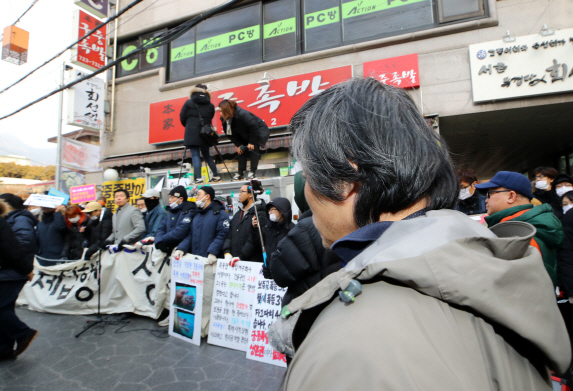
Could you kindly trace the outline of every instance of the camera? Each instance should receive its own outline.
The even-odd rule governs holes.
[[[263,189],[262,184],[260,180],[259,180],[254,179],[250,180],[250,188],[253,195],[263,194]]]

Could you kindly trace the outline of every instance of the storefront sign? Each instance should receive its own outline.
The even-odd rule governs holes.
[[[96,201],[96,184],[89,184],[91,185],[86,185],[74,187],[70,188],[70,192],[71,202],[75,204],[83,203],[85,202]]]
[[[385,84],[400,88],[411,88],[420,86],[418,62],[418,55],[416,54],[402,56],[363,63],[363,71],[364,77],[372,77]]]
[[[105,65],[106,54],[106,26],[103,26],[93,34],[83,40],[72,48],[72,63],[93,71],[100,69]],[[73,21],[74,30],[73,39],[77,40],[84,36],[101,23],[98,19],[80,10],[74,11],[74,23]]]
[[[265,121],[270,128],[288,125],[292,117],[301,106],[313,96],[340,82],[350,79],[352,75],[352,66],[337,68],[274,80],[270,80],[270,84],[261,86],[257,83],[213,92],[211,102],[217,107],[220,101],[227,99],[236,101],[242,108],[250,111]],[[185,129],[180,123],[179,114],[183,105],[188,97],[150,104],[150,119],[149,144],[157,144],[182,141]],[[212,123],[220,134],[223,134],[218,110]]]
[[[481,102],[563,92],[573,90],[573,29],[564,29],[547,36],[536,34],[516,38],[514,42],[506,42],[502,40],[470,45],[469,49],[473,98],[474,102]]]
[[[99,166],[100,148],[99,146],[70,139],[62,138],[62,165],[67,168],[90,172],[102,171]]]
[[[74,4],[82,8],[88,12],[100,18],[108,18],[108,0],[74,0]]]
[[[105,81],[98,77],[93,77],[77,84],[68,90],[68,118],[67,123],[70,125],[79,126],[85,129],[96,130],[102,130],[104,121]],[[80,71],[74,70],[72,80],[80,79],[88,74]]]
[[[105,197],[106,201],[105,207],[109,209],[114,213],[117,206],[114,202],[114,192],[121,189],[128,191],[130,196],[130,202],[132,206],[136,207],[136,202],[139,197],[140,199],[145,190],[145,178],[136,178],[134,179],[126,179],[118,181],[106,181],[102,183],[102,189],[101,194]]]

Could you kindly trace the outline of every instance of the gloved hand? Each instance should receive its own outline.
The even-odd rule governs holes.
[[[154,243],[154,239],[156,238],[149,236],[151,237],[148,237],[144,238],[141,242],[144,244],[150,244]]]
[[[175,259],[179,260],[184,254],[185,253],[181,250],[176,250],[173,255]]]
[[[139,250],[143,247],[143,243],[140,241],[139,241],[135,243],[134,246],[137,250]]]
[[[217,261],[217,257],[213,254],[209,253],[207,259],[208,257],[208,264],[211,265],[215,264]]]
[[[113,241],[109,241],[107,240],[103,242],[100,248],[104,250],[108,248],[108,246],[113,245]]]
[[[229,261],[233,258],[232,255],[230,253],[226,253],[224,256],[226,261],[227,260]]]
[[[165,253],[168,253],[168,247],[165,243],[161,242],[157,243],[155,243],[155,247],[156,249],[161,251]]]
[[[126,245],[123,245],[123,248],[127,249],[132,251],[136,249],[136,247],[128,244],[124,244]]]
[[[237,262],[241,260],[237,257],[232,258],[229,262],[229,265],[232,267],[234,267]]]
[[[127,243],[122,239],[121,239],[119,243],[117,245],[117,250],[120,251],[122,250]]]
[[[264,278],[267,279],[273,279],[272,274],[269,268],[268,267],[263,265],[262,269]]]

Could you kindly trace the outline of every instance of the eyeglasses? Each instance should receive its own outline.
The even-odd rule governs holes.
[[[492,194],[504,192],[510,192],[513,190],[501,190],[499,191],[488,191],[486,194],[486,198],[488,198],[489,199],[491,195]]]
[[[249,191],[248,190],[242,191],[244,190],[240,190],[239,193],[248,193]]]
[[[466,186],[460,185],[460,190],[463,190],[468,188],[472,185],[470,184]]]

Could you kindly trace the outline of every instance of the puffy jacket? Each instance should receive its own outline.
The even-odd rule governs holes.
[[[184,201],[176,207],[172,209],[169,207],[165,208],[168,212],[167,216],[163,221],[159,228],[155,237],[155,243],[164,245],[171,249],[178,246],[189,234],[191,230],[191,224],[196,207],[195,203]]]
[[[211,254],[221,257],[224,243],[228,235],[230,226],[229,217],[223,204],[217,198],[205,208],[197,210],[193,218],[191,232],[178,247],[179,250],[199,256],[206,257]]]
[[[113,215],[112,220],[113,227],[111,235],[106,240],[117,244],[122,240],[127,244],[131,244],[139,240],[145,232],[145,225],[143,217],[139,209],[132,206],[132,205],[128,203],[122,207],[118,207]]]
[[[112,216],[111,209],[102,209],[103,217],[101,216],[96,220],[90,220],[86,229],[89,233],[85,236],[89,238],[88,249],[85,254],[84,259],[90,259],[93,254],[97,252],[99,248],[101,248],[105,241],[112,231]]]
[[[144,218],[146,228],[146,232],[143,238],[150,237],[155,237],[159,228],[163,223],[164,220],[167,216],[167,211],[159,205],[158,205],[150,211],[147,212]]]
[[[530,224],[516,221],[507,222],[492,228],[495,234],[457,211],[428,211],[426,216],[395,222],[374,242],[357,256],[343,269],[328,276],[304,294],[291,302],[283,312],[291,314],[276,320],[268,332],[269,340],[275,348],[293,357],[280,389],[301,391],[360,390],[422,390],[433,391],[454,390],[477,391],[489,390],[512,391],[551,390],[550,368],[559,375],[567,370],[571,361],[571,349],[563,319],[555,303],[555,296],[551,282],[544,270],[539,252],[529,246],[534,231]],[[340,291],[345,291],[352,279],[362,283],[362,291],[351,304],[338,299]]]
[[[476,190],[472,196],[464,200],[459,200],[454,210],[458,210],[467,215],[482,214],[487,213],[486,206],[486,196],[480,193]]]
[[[573,179],[570,175],[564,174],[559,174],[552,183],[550,192],[551,194],[551,200],[550,204],[553,208],[555,214],[560,220],[563,216],[562,201],[561,197],[558,196],[556,192],[556,185],[565,182],[573,184]]]
[[[564,235],[562,225],[558,218],[554,215],[552,207],[548,204],[543,204],[535,207],[530,204],[517,206],[503,210],[485,218],[486,222],[490,228],[501,222],[510,221],[524,221],[534,226],[537,231],[534,237],[531,241],[531,245],[537,248],[541,253],[545,267],[554,284],[556,284],[556,251],[562,243],[564,239]]]
[[[53,212],[51,213],[43,213],[40,221],[37,226],[38,251],[37,253],[40,257],[48,259],[60,259],[67,256],[63,252],[68,229],[67,228],[64,217],[61,212]],[[46,266],[52,266],[54,263],[45,263]],[[42,260],[38,261],[42,264]]]
[[[321,237],[312,220],[312,214],[310,210],[301,215],[298,223],[278,245],[276,251],[271,254],[268,266],[277,285],[288,288],[283,298],[282,306],[287,305],[295,298],[301,295],[325,277],[341,268],[341,258],[331,250],[324,248]]]
[[[278,197],[266,205],[267,217],[270,207],[274,206],[280,211],[284,218],[282,222],[271,222],[269,219],[266,225],[261,227],[261,231],[263,238],[267,255],[267,267],[272,253],[276,251],[278,243],[287,235],[289,231],[293,229],[296,225],[292,221],[292,212],[290,203],[286,198]],[[251,232],[251,237],[247,245],[243,250],[243,256],[248,259],[252,258],[262,252],[262,249],[259,232],[258,228],[252,227]]]
[[[14,234],[20,243],[24,246],[25,250],[35,254],[37,249],[37,244],[36,227],[38,223],[37,219],[33,214],[26,210],[13,210],[5,216],[6,221],[11,227]]]
[[[234,257],[238,257],[244,261],[263,262],[263,258],[262,253],[254,253],[252,250],[252,244],[249,244],[253,228],[252,225],[252,219],[255,213],[255,205],[253,204],[247,211],[241,210],[235,213],[230,223],[230,227],[229,234],[225,242],[223,249],[224,254],[230,253]],[[260,226],[267,226],[268,220],[264,200],[259,199],[256,206],[258,213],[258,219]]]
[[[184,144],[186,146],[202,146],[206,145],[200,135],[201,127],[200,116],[204,124],[211,124],[215,113],[215,107],[210,101],[211,95],[208,91],[195,87],[191,91],[191,98],[184,103],[180,113],[180,122],[185,127]]]
[[[229,138],[237,147],[243,145],[250,144],[257,145],[264,147],[269,137],[269,131],[267,126],[264,121],[252,113],[237,106],[231,124],[231,135],[227,134],[227,121],[220,117],[223,129]]]
[[[77,224],[71,223],[67,219],[68,227],[68,231],[66,236],[64,249],[63,252],[69,260],[80,260],[83,254],[84,242],[90,235],[88,228],[89,217],[82,213],[80,215],[80,219]],[[80,232],[82,226],[86,228],[84,232]]]
[[[33,264],[34,256],[33,252],[27,250],[25,245],[21,244],[20,239],[18,239],[9,224],[4,218],[8,209],[8,206],[2,201],[0,201],[0,216],[4,216],[0,218],[0,281],[21,280],[27,280],[26,275],[30,273],[33,269]]]

